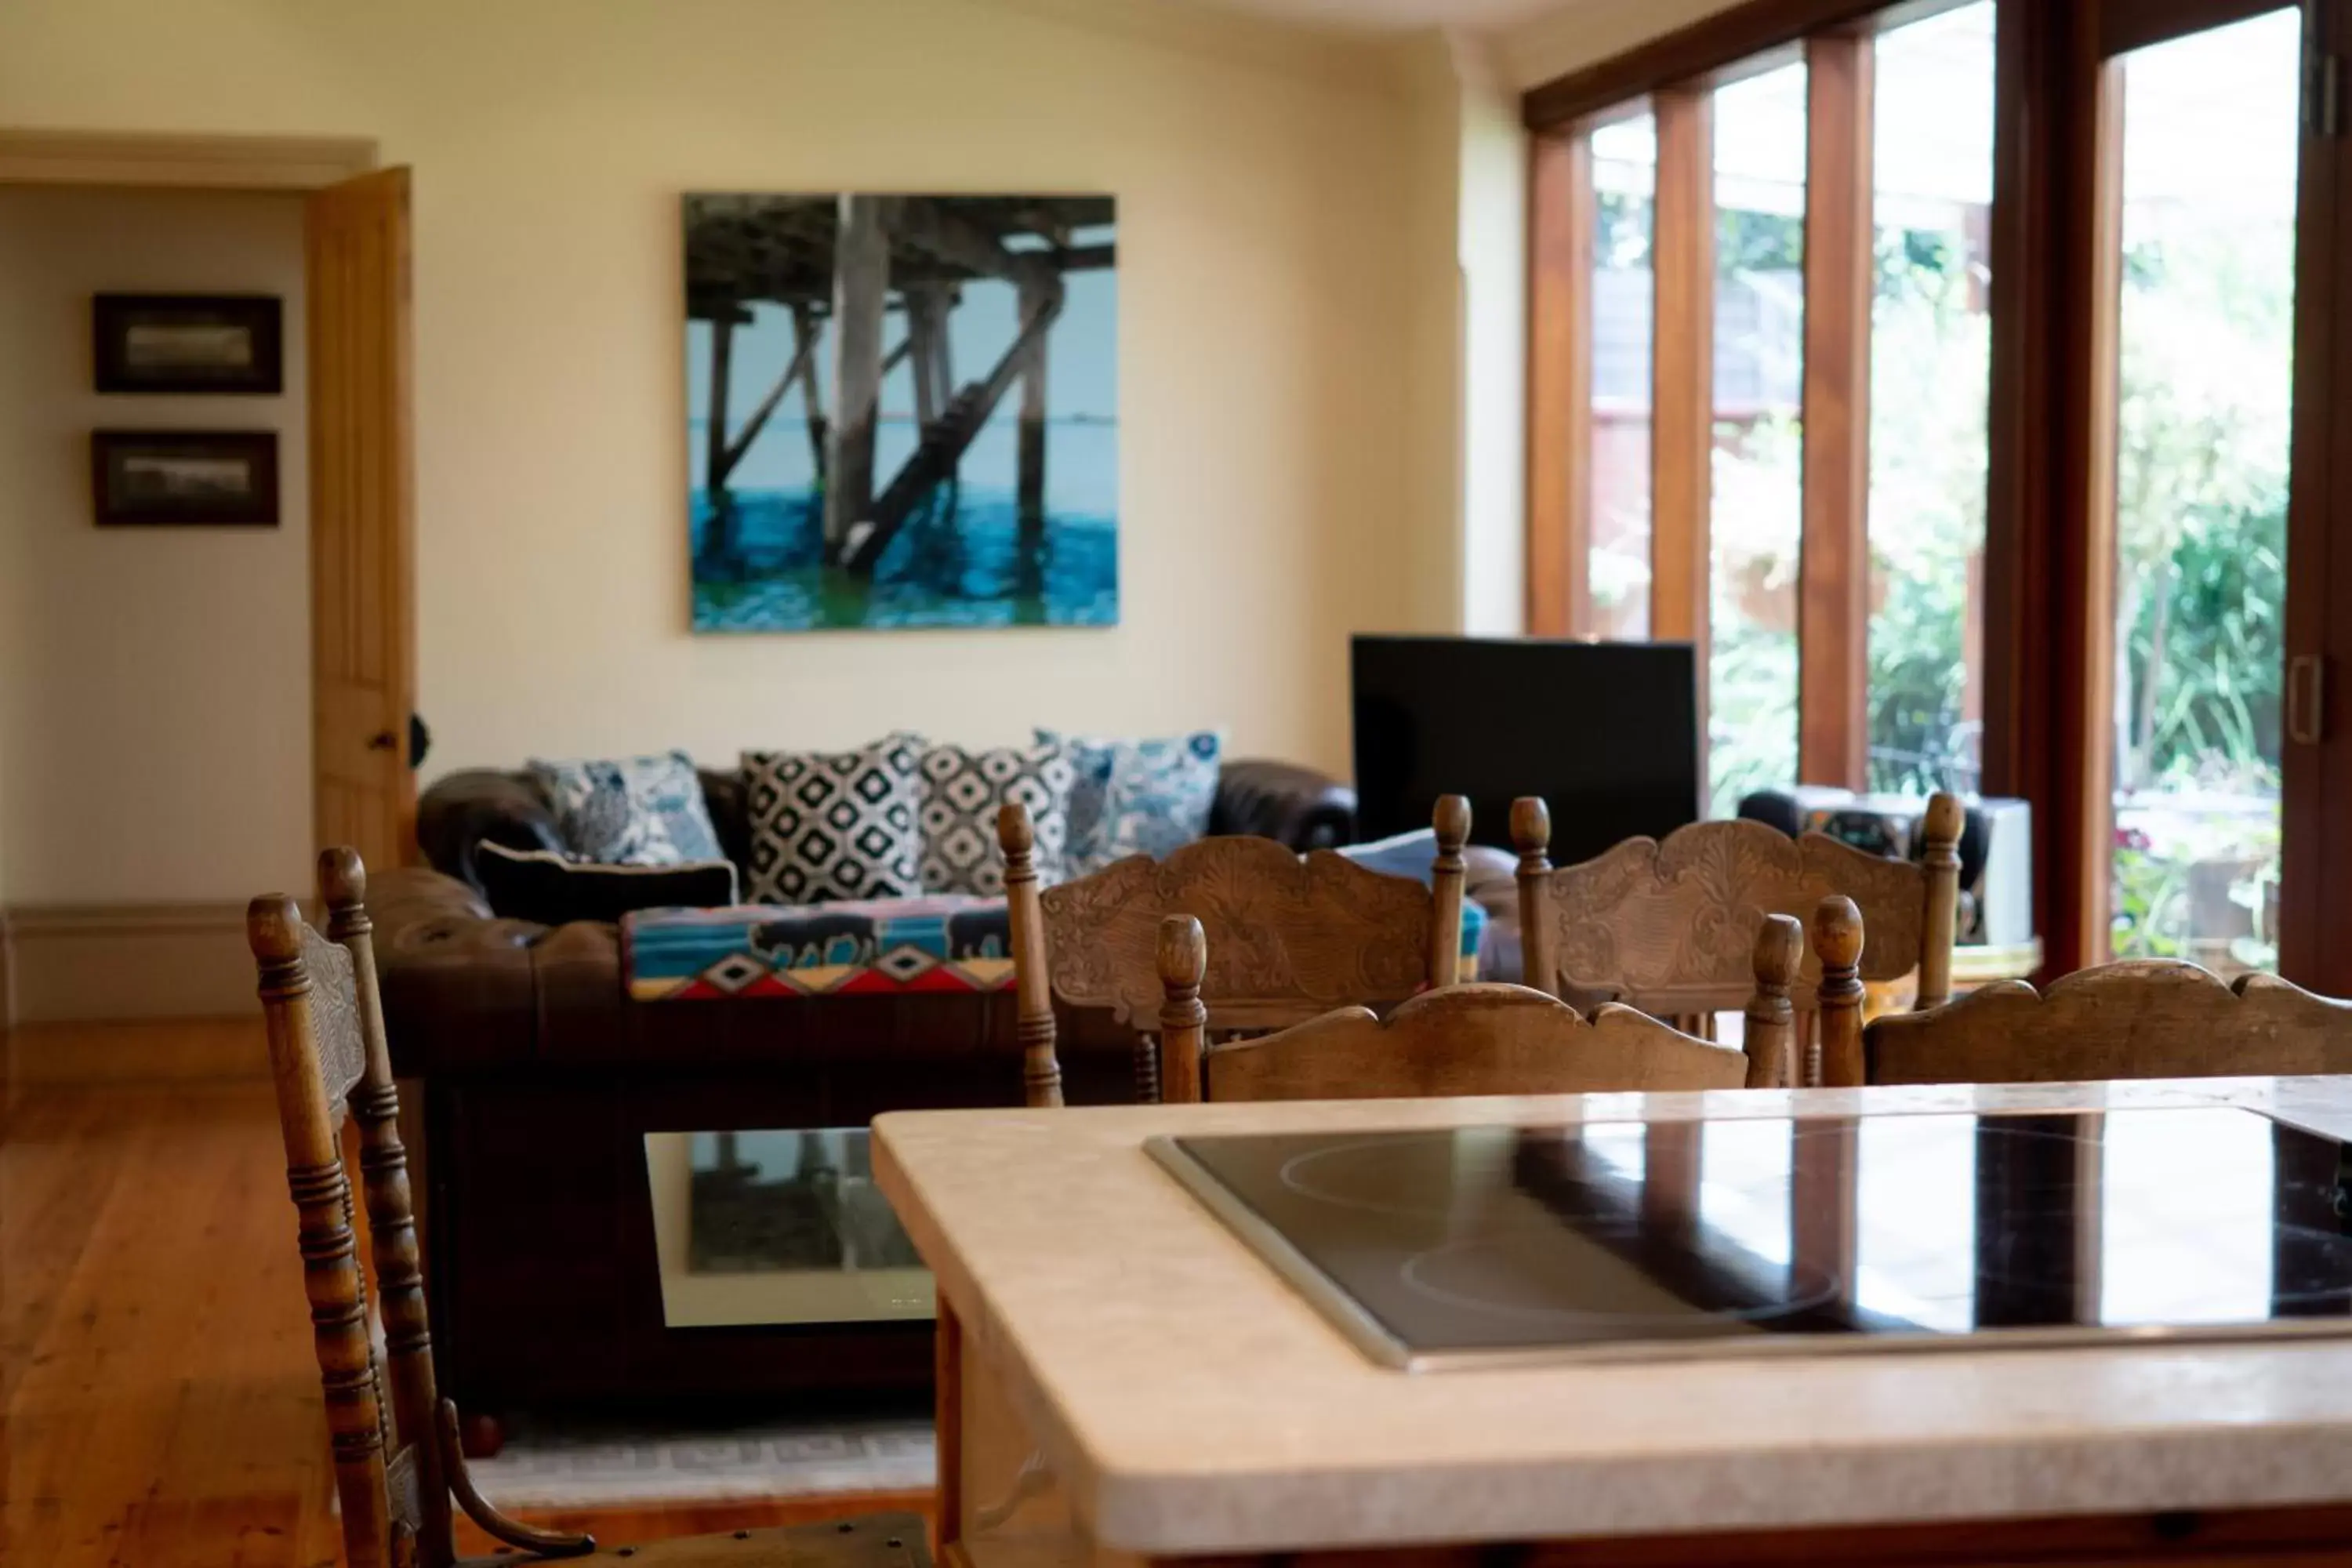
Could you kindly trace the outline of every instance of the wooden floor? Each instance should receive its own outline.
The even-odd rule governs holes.
[[[340,1562],[325,1429],[270,1088],[263,1078],[163,1074],[176,1028],[189,1060],[265,1060],[257,1025],[79,1026],[68,1039],[30,1030],[0,1039],[0,1061],[42,1061],[43,1070],[0,1079],[0,1563],[29,1568],[283,1568]],[[625,1513],[570,1510],[528,1517],[592,1531],[605,1543],[776,1523],[909,1500],[896,1497],[804,1504],[733,1504]],[[461,1552],[488,1552],[491,1543],[476,1533],[460,1541]],[[79,1073],[56,1068],[67,1054],[83,1058]]]

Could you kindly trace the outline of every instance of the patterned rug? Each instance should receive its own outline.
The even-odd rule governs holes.
[[[468,1466],[484,1493],[503,1508],[535,1510],[656,1504],[742,1498],[777,1500],[929,1488],[936,1483],[936,1449],[929,1417],[877,1416],[791,1424],[735,1424],[717,1421],[676,1426],[585,1419],[519,1417],[498,1456]]]

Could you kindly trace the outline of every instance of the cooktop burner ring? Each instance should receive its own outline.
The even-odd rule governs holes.
[[[1411,1255],[1399,1267],[1399,1280],[1417,1295],[1447,1307],[1533,1324],[1545,1323],[1592,1332],[1652,1327],[1672,1334],[1688,1333],[1694,1324],[1690,1317],[1646,1311],[1621,1312],[1581,1308],[1513,1304],[1452,1289],[1427,1278],[1433,1260],[1495,1249],[1509,1237],[1491,1234],[1464,1237]],[[1719,1306],[1706,1315],[1717,1322],[1763,1322],[1832,1305],[1842,1297],[1837,1282],[1816,1271],[1801,1290],[1792,1288],[1784,1298],[1747,1307]],[[1800,1266],[1790,1264],[1792,1280]]]

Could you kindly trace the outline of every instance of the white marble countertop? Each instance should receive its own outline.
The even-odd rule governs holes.
[[[2352,1339],[1731,1359],[1405,1373],[1375,1366],[1140,1149],[1156,1133],[1377,1129],[1731,1117],[2240,1104],[2352,1139],[2352,1079],[2217,1079],[2107,1084],[892,1113],[875,1122],[877,1174],[979,1352],[993,1360],[1071,1503],[1102,1545],[1145,1552],[1205,1552],[1438,1540],[1501,1540],[2352,1501]]]

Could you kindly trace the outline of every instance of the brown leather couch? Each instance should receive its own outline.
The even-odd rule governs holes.
[[[374,878],[369,893],[394,1067],[421,1117],[428,1275],[443,1385],[468,1409],[490,1414],[556,1399],[736,1394],[923,1383],[930,1368],[929,1329],[667,1330],[662,1318],[643,1139],[646,1131],[862,1125],[883,1110],[1019,1103],[1022,1081],[1012,994],[638,1004],[623,993],[617,927],[596,921],[546,927],[497,917],[474,881],[474,848],[486,840],[527,849],[562,845],[545,802],[521,774],[477,771],[452,774],[428,788],[419,804],[418,838],[434,868],[392,869]],[[1313,771],[1276,763],[1227,763],[1211,820],[1212,832],[1267,835],[1303,849],[1349,841],[1353,794]],[[1060,1040],[1066,1094],[1075,1104],[1130,1098],[1132,1036],[1105,1017],[1071,1017]],[[723,847],[741,865],[747,837],[740,784],[731,774],[704,773],[706,794]],[[1475,879],[1494,903],[1496,865],[1487,858]]]

